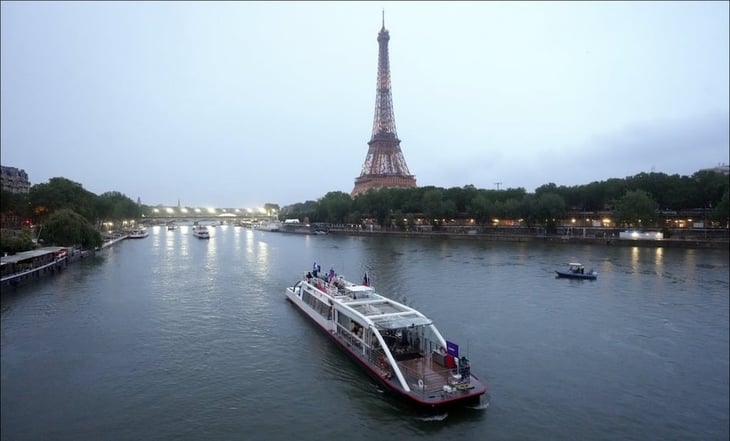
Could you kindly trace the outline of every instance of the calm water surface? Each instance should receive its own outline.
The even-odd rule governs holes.
[[[2,294],[1,431],[2,440],[320,440],[324,439],[371,440],[459,439],[476,440],[574,439],[609,440],[727,440],[729,436],[728,251],[554,245],[290,235],[228,227],[213,228],[210,241],[195,239],[187,226],[171,232],[156,226],[147,239],[125,241],[52,277]],[[446,338],[458,343],[471,360],[472,371],[487,381],[490,405],[439,415],[420,415],[383,393],[356,366],[284,299],[284,290],[316,262],[358,281],[367,269],[377,290],[430,315]],[[569,261],[580,261],[600,272],[596,282],[555,279],[553,271]]]

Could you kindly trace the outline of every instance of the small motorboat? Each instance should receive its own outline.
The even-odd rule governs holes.
[[[596,280],[598,275],[596,271],[592,269],[586,272],[584,265],[580,263],[572,262],[568,264],[568,269],[563,271],[556,270],[557,276],[559,278],[585,279],[590,280]]]

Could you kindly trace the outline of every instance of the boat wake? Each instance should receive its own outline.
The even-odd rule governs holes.
[[[484,402],[486,403],[482,403],[476,406],[472,406],[468,407],[469,409],[478,410],[485,410],[489,407],[490,403],[488,402]]]
[[[485,410],[489,407],[491,402],[491,398],[489,394],[488,393],[483,396],[481,403],[477,405],[468,407],[469,409],[478,410]]]
[[[442,413],[444,414],[439,414],[426,416],[416,417],[418,420],[426,422],[430,422],[434,421],[438,422],[443,421],[448,417],[448,413]]]

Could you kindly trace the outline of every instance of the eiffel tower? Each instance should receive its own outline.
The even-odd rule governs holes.
[[[389,33],[385,28],[383,11],[383,24],[377,38],[379,45],[378,70],[375,109],[372,134],[366,158],[362,168],[360,176],[355,179],[355,186],[350,196],[354,197],[367,192],[371,189],[397,187],[416,187],[416,181],[415,176],[411,175],[400,147],[400,141],[397,137],[392,100],[388,50]]]

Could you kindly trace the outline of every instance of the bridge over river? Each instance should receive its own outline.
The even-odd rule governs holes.
[[[264,220],[277,220],[278,210],[234,208],[211,208],[207,207],[203,208],[189,207],[158,207],[152,208],[142,215],[141,223],[149,224],[177,222],[181,223],[188,222],[210,221],[233,222],[254,222]]]

